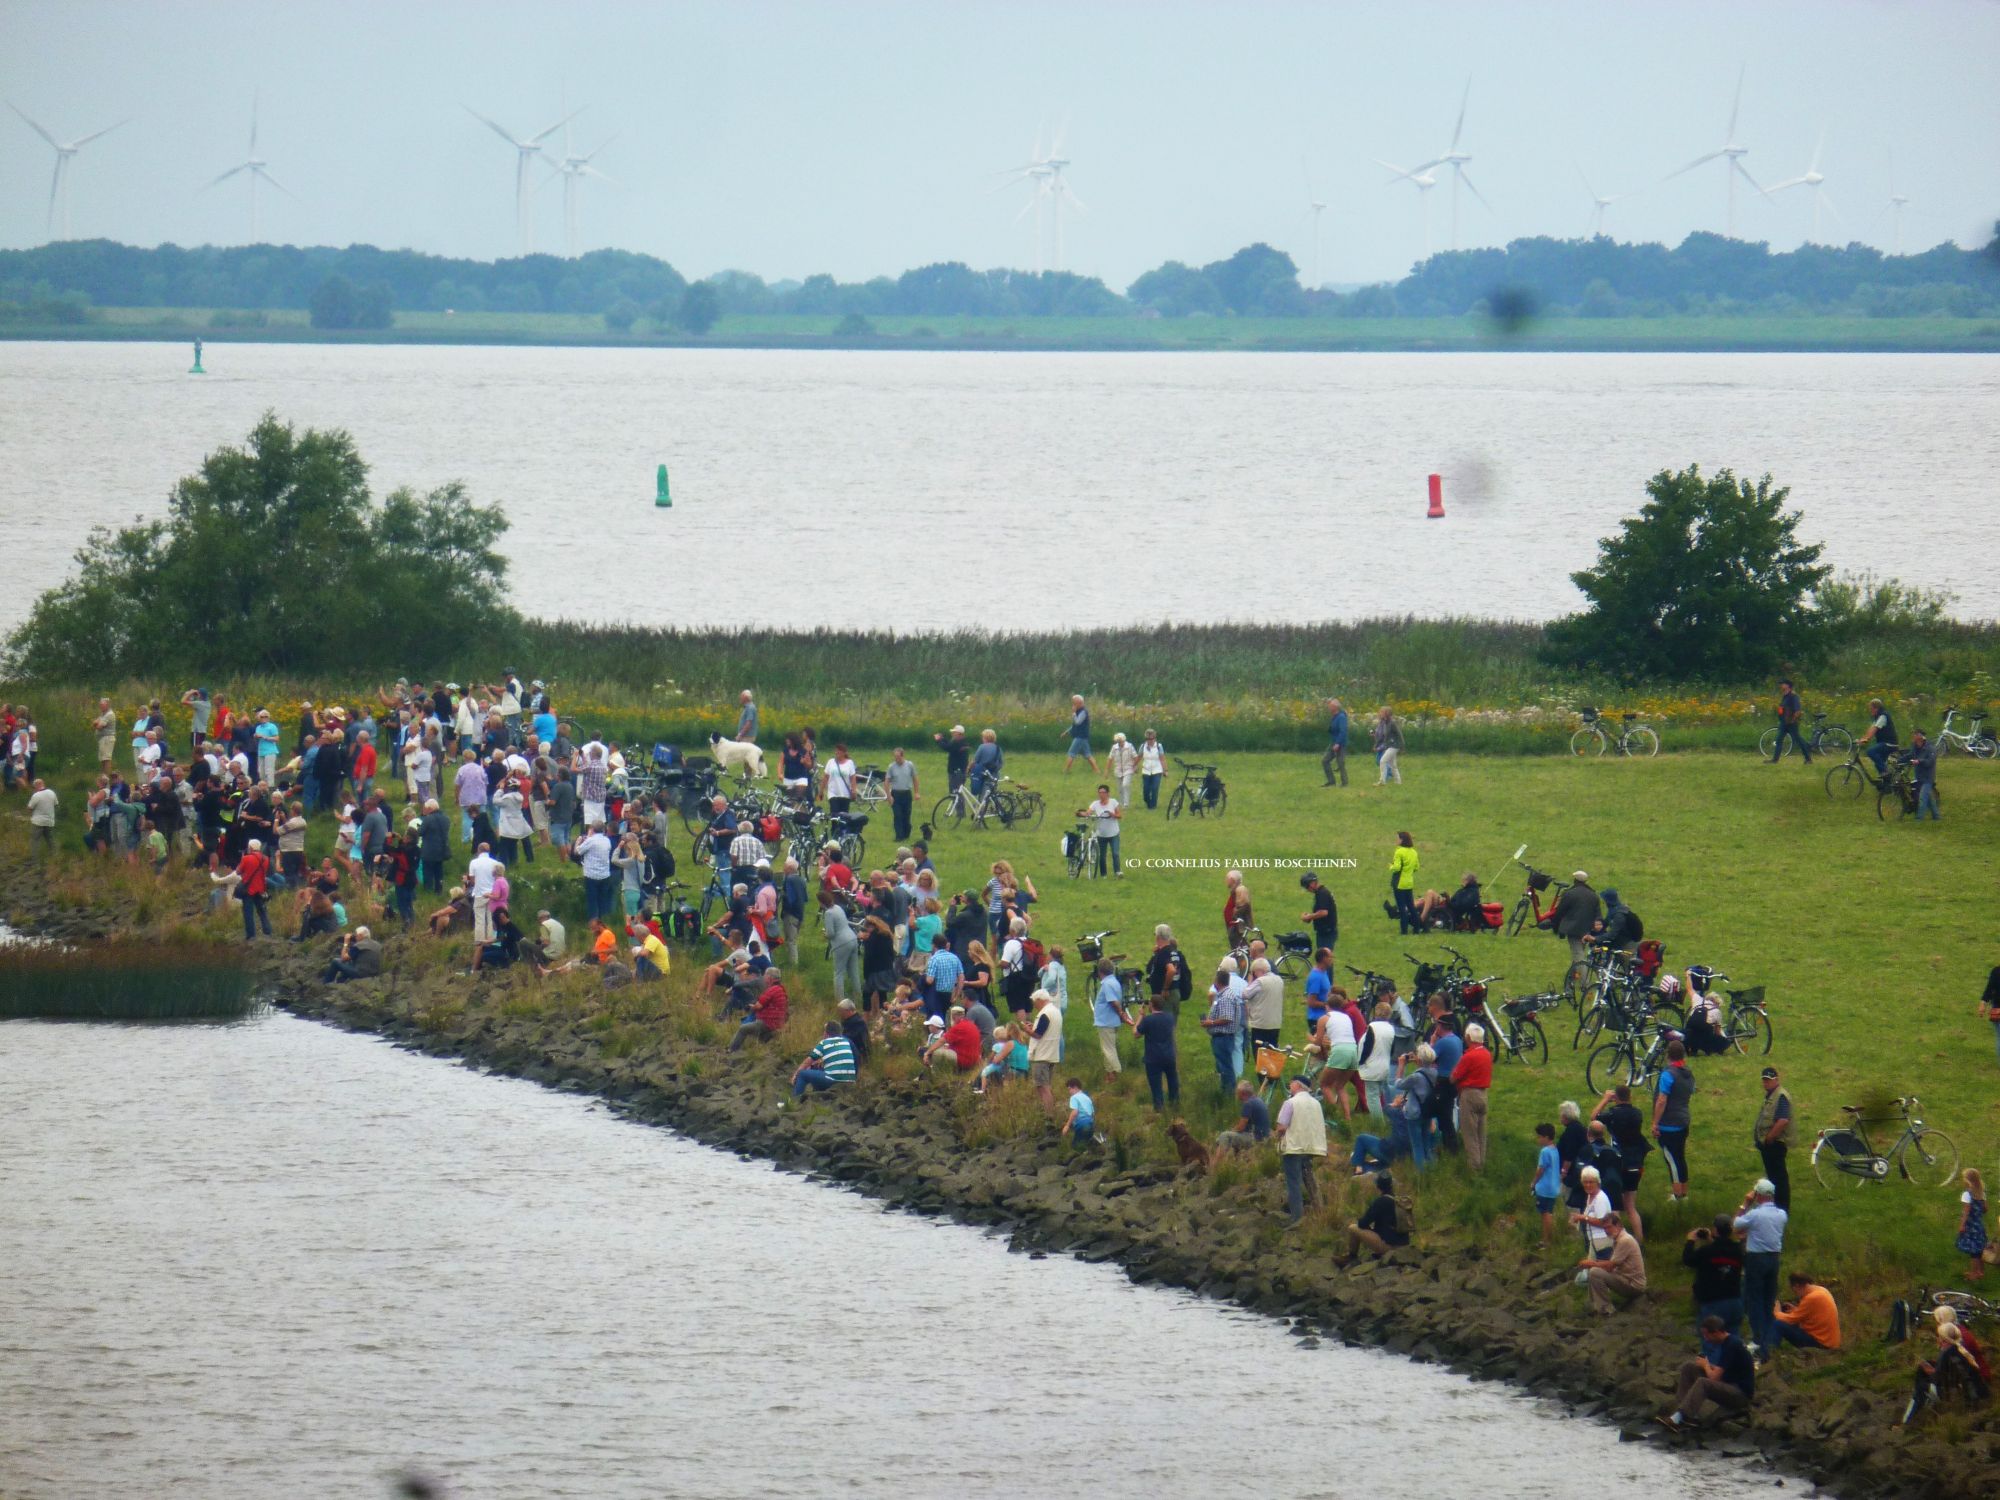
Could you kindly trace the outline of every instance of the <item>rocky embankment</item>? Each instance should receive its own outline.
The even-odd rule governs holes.
[[[655,1033],[613,1049],[589,1008],[506,1004],[525,975],[476,981],[442,970],[407,978],[391,946],[392,973],[382,980],[332,987],[317,983],[317,959],[285,943],[263,947],[275,1003],[297,1014],[555,1088],[600,1096],[629,1117],[918,1211],[1007,1232],[1014,1249],[1117,1263],[1134,1282],[1177,1286],[1288,1321],[1303,1344],[1334,1338],[1444,1365],[1478,1379],[1504,1379],[1649,1442],[1670,1440],[1648,1420],[1668,1403],[1675,1371],[1692,1350],[1691,1319],[1675,1244],[1653,1257],[1649,1307],[1593,1319],[1567,1270],[1513,1239],[1480,1244],[1467,1231],[1419,1225],[1418,1244],[1384,1262],[1337,1269],[1324,1247],[1281,1230],[1282,1187],[1273,1171],[1249,1170],[1235,1183],[1151,1165],[1121,1167],[1115,1152],[1075,1152],[1049,1138],[978,1131],[972,1101],[922,1078],[872,1080],[780,1110],[793,1058],[765,1049],[729,1057],[720,1046]],[[1845,1496],[1970,1498],[1992,1492],[2000,1466],[2000,1435],[1987,1420],[1937,1419],[1911,1433],[1893,1427],[1918,1345],[1894,1349],[1862,1386],[1795,1358],[1760,1383],[1754,1418],[1702,1438],[1712,1450],[1763,1459]],[[0,909],[16,929],[87,942],[116,928],[116,915],[53,908],[29,871],[0,872]],[[1855,1327],[1849,1340],[1866,1344],[1880,1331]]]

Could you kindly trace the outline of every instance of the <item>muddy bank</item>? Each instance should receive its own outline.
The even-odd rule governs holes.
[[[394,938],[384,979],[334,988],[316,982],[323,956],[280,943],[259,947],[275,1003],[298,1014],[555,1088],[601,1096],[633,1120],[668,1126],[704,1143],[855,1189],[890,1204],[1005,1232],[1013,1248],[1119,1264],[1134,1282],[1173,1285],[1289,1321],[1300,1339],[1340,1339],[1447,1366],[1478,1379],[1505,1379],[1648,1441],[1666,1440],[1648,1420],[1669,1399],[1674,1373],[1693,1347],[1684,1274],[1666,1245],[1649,1268],[1656,1286],[1645,1306],[1604,1321],[1590,1317],[1568,1271],[1510,1241],[1482,1246],[1470,1234],[1420,1223],[1417,1247],[1346,1272],[1281,1226],[1282,1187],[1266,1162],[1220,1180],[1123,1162],[1117,1151],[1078,1153],[1040,1133],[1012,1135],[983,1128],[974,1101],[920,1078],[878,1078],[780,1110],[795,1051],[774,1046],[730,1057],[714,1040],[688,1039],[648,991],[621,991],[611,1020],[596,992],[553,995],[517,973],[476,981],[432,965]],[[1952,1420],[1907,1435],[1893,1429],[1914,1348],[1889,1353],[1864,1389],[1814,1374],[1823,1368],[1792,1359],[1761,1381],[1754,1423],[1707,1436],[1715,1452],[1754,1455],[1848,1496],[1970,1496],[1991,1490],[2000,1434]],[[59,906],[19,867],[0,873],[0,910],[18,928],[81,942],[120,930],[118,914]],[[1880,1330],[1850,1328],[1850,1341],[1863,1345]]]

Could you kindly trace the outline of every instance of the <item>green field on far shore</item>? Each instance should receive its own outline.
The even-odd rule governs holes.
[[[212,342],[276,342],[571,345],[622,347],[736,347],[981,350],[1378,352],[1419,351],[1644,352],[2000,352],[2000,319],[1941,317],[1785,316],[1541,317],[1507,333],[1483,317],[1403,318],[1220,318],[886,316],[869,319],[869,333],[841,332],[837,315],[729,315],[701,337],[657,330],[645,319],[630,333],[612,333],[597,314],[398,311],[392,329],[337,332],[313,329],[304,309],[268,309],[263,328],[214,326],[217,308],[101,308],[82,324],[16,322],[0,329],[0,338],[47,340],[178,340],[199,337]]]

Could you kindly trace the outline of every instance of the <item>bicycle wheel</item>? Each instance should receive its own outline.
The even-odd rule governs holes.
[[[1227,794],[1226,789],[1217,792],[1207,809],[1208,813],[1217,818],[1224,816],[1227,804]]]
[[[840,843],[842,858],[851,870],[863,868],[865,852],[865,838],[859,833],[850,833],[842,836]]]
[[[691,855],[692,863],[700,867],[712,867],[714,860],[713,849],[709,839],[704,835],[698,835],[693,841]]]
[[[1579,960],[1572,963],[1566,971],[1562,984],[1562,994],[1571,1004],[1581,1008],[1583,998],[1592,987],[1589,982],[1590,967],[1587,961]]]
[[[1020,795],[1017,800],[1016,824],[1032,830],[1039,829],[1042,824],[1046,810],[1045,799],[1038,793],[1031,792]]]
[[[1508,919],[1506,931],[1509,936],[1518,936],[1527,922],[1531,909],[1529,898],[1524,894],[1517,902]]]
[[[1860,797],[1866,784],[1866,776],[1856,764],[1849,762],[1833,767],[1826,773],[1825,783],[1827,795],[1836,800],[1854,800]]]
[[[1686,1023],[1684,1014],[1679,1007],[1669,1004],[1656,1005],[1652,1013],[1653,1021],[1658,1029],[1669,1029],[1685,1035]]]
[[[1843,1165],[1849,1158],[1822,1137],[1814,1146],[1811,1159],[1814,1174],[1821,1186],[1829,1189],[1842,1184],[1860,1185],[1875,1180],[1871,1171],[1867,1170],[1868,1158],[1854,1158],[1857,1170],[1847,1170]]]
[[[1765,730],[1759,739],[1757,747],[1761,758],[1769,762],[1776,753],[1781,759],[1790,752],[1791,743],[1789,736],[1784,740],[1784,748],[1780,750],[1778,729],[1774,726]]]
[[[936,804],[933,810],[931,821],[933,827],[958,826],[965,816],[965,799],[958,793],[949,793]]]
[[[1659,737],[1653,729],[1643,725],[1632,728],[1624,737],[1621,746],[1624,755],[1650,758],[1656,756],[1659,749]]]
[[[1877,802],[1878,818],[1884,821],[1897,821],[1907,816],[1909,809],[1900,784],[1892,783],[1881,788],[1878,793]]]
[[[1773,1034],[1767,1013],[1760,1007],[1748,1007],[1730,1013],[1726,1018],[1727,1036],[1738,1053],[1767,1055],[1772,1047]]]
[[[1851,734],[1841,726],[1827,726],[1814,737],[1813,748],[1816,754],[1826,754],[1844,758],[1851,753],[1853,742]]]
[[[1542,1066],[1548,1061],[1548,1047],[1542,1026],[1535,1017],[1526,1017],[1514,1023],[1507,1033],[1508,1050],[1524,1064],[1530,1066]]]
[[[1582,756],[1588,754],[1603,755],[1606,748],[1605,737],[1595,729],[1589,727],[1576,731],[1569,744],[1573,755]]]
[[[1982,760],[1991,760],[2000,754],[2000,742],[1991,734],[1983,733],[1969,743],[1968,749],[1974,758]]]
[[[1592,1052],[1586,1066],[1586,1078],[1589,1089],[1601,1092],[1621,1083],[1630,1085],[1638,1082],[1641,1075],[1639,1057],[1628,1043],[1621,1041],[1605,1044]]]
[[[1951,1185],[1957,1176],[1959,1168],[1958,1149],[1948,1136],[1937,1130],[1925,1128],[1915,1132],[1901,1152],[1899,1159],[1899,1170],[1905,1179],[1923,1185],[1944,1187]]]
[[[1583,1008],[1580,1013],[1572,1044],[1573,1051],[1595,1044],[1602,1030],[1604,1022],[1604,1013],[1602,1007],[1593,1005]]]
[[[1088,849],[1081,841],[1075,841],[1068,850],[1066,857],[1066,867],[1068,875],[1072,880],[1082,878],[1089,865]]]
[[[1177,786],[1170,799],[1167,810],[1167,816],[1170,821],[1177,818],[1185,808],[1187,797],[1186,786]]]

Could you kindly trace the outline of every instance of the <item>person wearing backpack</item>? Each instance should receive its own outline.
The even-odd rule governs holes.
[[[1155,927],[1155,948],[1148,961],[1146,972],[1150,998],[1161,1003],[1177,1026],[1181,1006],[1191,995],[1191,978],[1188,962],[1176,944],[1170,925],[1160,924]]]
[[[1357,1221],[1350,1224],[1347,1232],[1349,1244],[1346,1254],[1335,1256],[1334,1264],[1342,1266],[1351,1264],[1365,1248],[1379,1258],[1385,1256],[1391,1249],[1404,1247],[1410,1243],[1413,1215],[1409,1204],[1396,1196],[1394,1180],[1389,1172],[1383,1171],[1375,1177],[1376,1195]]]

